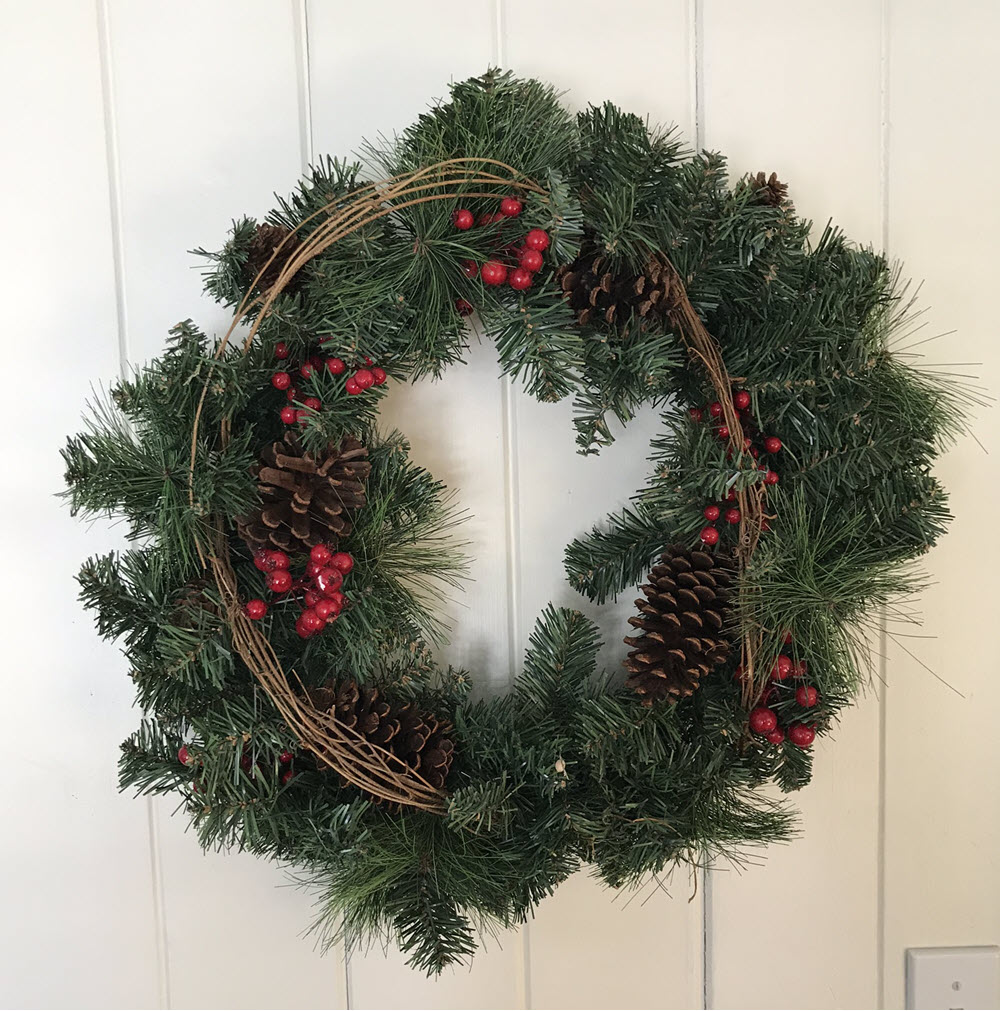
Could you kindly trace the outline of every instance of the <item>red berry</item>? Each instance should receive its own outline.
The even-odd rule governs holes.
[[[736,524],[740,522],[741,516],[740,510],[736,508],[729,508],[725,515],[726,522],[730,524]]]
[[[480,226],[488,226],[492,224],[501,222],[505,220],[505,216],[499,212],[494,213],[482,213],[477,221]]]
[[[182,745],[178,751],[177,756],[178,760],[182,765],[187,766],[194,764],[186,746],[187,745]]]
[[[325,566],[325,564],[317,563],[310,560],[306,567],[306,575],[310,578],[314,578]]]
[[[358,369],[354,376],[354,380],[363,391],[374,385],[375,378],[372,372],[368,368]]]
[[[362,387],[357,382],[354,376],[346,378],[345,385],[346,392],[350,395],[356,395],[363,392]]]
[[[773,731],[765,735],[766,739],[771,743],[777,745],[782,744],[785,739],[785,732],[780,727],[776,727]]]
[[[377,386],[383,385],[387,379],[387,375],[384,369],[375,366],[371,371],[374,378],[374,384]]]
[[[268,560],[268,552],[263,549],[255,552],[253,559],[254,564],[257,569],[263,572],[270,571],[272,567]]]
[[[777,717],[773,710],[766,707],[759,706],[750,711],[749,724],[750,728],[754,733],[763,734],[768,734],[775,730],[778,722]]]
[[[767,519],[763,519],[761,523],[761,529],[764,533],[770,531],[771,527],[769,522]]]
[[[473,279],[477,277],[479,272],[478,264],[474,261],[470,260],[463,260],[460,265],[462,273],[468,278]]]
[[[793,637],[791,631],[787,630],[783,634],[783,640],[784,644],[788,645],[793,642]]]
[[[343,582],[343,575],[340,570],[331,566],[323,568],[315,577],[316,587],[319,592],[324,596],[329,596],[331,593],[339,590]]]
[[[793,670],[793,661],[787,656],[782,653],[777,659],[771,670],[770,675],[774,680],[784,680],[790,676]]]
[[[520,200],[511,197],[507,197],[502,200],[500,204],[500,213],[504,216],[513,218],[518,216],[522,210],[522,204]]]
[[[701,541],[707,545],[713,545],[717,543],[719,538],[718,530],[712,526],[704,526],[699,534]]]
[[[721,403],[717,402],[712,402],[709,406],[708,410],[711,417],[716,418],[720,417],[723,413],[723,409]]]
[[[733,488],[727,493],[726,498],[727,501],[736,501],[737,495],[735,488]]]
[[[819,697],[817,689],[811,686],[801,686],[796,689],[795,698],[797,703],[802,707],[811,708],[817,704]]]
[[[273,387],[279,390],[287,390],[291,385],[291,377],[288,372],[278,371],[271,376],[271,383]]]
[[[280,412],[280,417],[282,422],[289,425],[294,424],[298,417],[298,413],[296,409],[290,406],[284,406]]]
[[[305,609],[301,614],[299,620],[304,628],[310,631],[317,631],[322,628],[325,622],[321,619],[316,611],[312,609]]]
[[[809,747],[815,739],[815,731],[812,727],[799,723],[795,723],[788,727],[788,737],[791,742],[798,747],[804,749]]]
[[[701,408],[693,407],[689,409],[689,414],[691,418],[695,421],[700,423],[703,419],[703,413]]]
[[[281,781],[282,785],[287,785],[294,777],[294,773],[292,769],[287,769],[282,773],[281,777]]]
[[[467,209],[461,208],[452,213],[452,223],[457,229],[464,230],[471,228],[475,220],[474,215]]]
[[[314,370],[313,366],[309,361],[299,367],[299,373],[302,378],[309,378],[312,374]]]
[[[310,553],[310,561],[317,563],[322,566],[328,564],[332,553],[326,545],[318,544],[311,548]]]
[[[316,632],[305,627],[300,616],[297,620],[295,626],[296,631],[301,638],[308,638],[316,634]]]
[[[464,299],[457,299],[455,302],[455,307],[460,316],[466,317],[472,314],[474,310],[472,305]]]
[[[736,408],[740,410],[743,410],[749,407],[751,398],[748,392],[744,391],[738,391],[733,398],[733,403]]]
[[[768,485],[776,485],[779,481],[779,475],[775,472],[771,470],[767,470],[764,481]]]
[[[807,661],[801,660],[795,666],[793,672],[795,677],[802,678],[806,676],[808,669]]]
[[[269,570],[285,569],[289,569],[291,562],[289,557],[285,552],[278,550],[271,550],[266,552],[266,556]]]
[[[252,767],[252,760],[249,754],[245,753],[241,756],[240,763],[241,768],[246,772],[250,771]]]
[[[285,342],[278,342],[274,348],[274,357],[281,360],[288,359],[290,352],[288,347]]]
[[[278,759],[280,764],[288,764],[292,762],[294,757],[293,753],[287,750],[284,750],[279,754]]]
[[[353,569],[354,563],[352,556],[345,552],[338,552],[329,559],[329,564],[340,571],[344,575],[348,574]]]
[[[520,267],[515,269],[510,273],[508,281],[510,287],[516,290],[524,290],[530,287],[532,282],[532,278],[530,272],[526,269]]]
[[[771,454],[778,453],[782,448],[782,443],[779,438],[771,436],[764,439],[764,447],[766,452]]]
[[[481,276],[484,283],[488,285],[495,286],[501,285],[507,280],[507,267],[503,264],[495,260],[491,260],[484,263],[481,269]]]
[[[717,428],[716,433],[718,437],[722,440],[728,439],[730,436],[730,431],[727,425],[722,425]]]
[[[292,576],[286,569],[277,569],[267,575],[266,581],[268,588],[273,592],[280,593],[287,592],[292,587]]]
[[[331,357],[326,360],[326,369],[333,375],[338,375],[344,372],[346,368],[346,364],[342,359],[335,357]]]
[[[297,387],[292,386],[287,389],[286,394],[286,399],[290,402],[294,401],[298,399],[299,392]]]
[[[347,602],[347,597],[342,591],[335,591],[330,593],[326,599],[328,599],[334,603],[338,615]]]
[[[704,508],[703,513],[704,517],[711,522],[715,521],[719,518],[720,512],[719,506],[711,505]]]
[[[526,248],[521,251],[519,258],[519,264],[521,268],[531,272],[535,272],[541,268],[543,264],[543,256],[541,252],[536,249],[530,248]]]
[[[321,401],[315,397],[308,397],[303,400],[303,405],[313,411],[319,411],[321,408]]]
[[[532,229],[526,234],[524,242],[526,247],[543,253],[548,247],[550,243],[550,239],[547,233],[540,229]]]
[[[316,604],[314,609],[316,614],[325,622],[338,616],[341,610],[341,605],[329,598],[322,598]]]
[[[312,589],[308,589],[304,595],[304,600],[305,608],[315,608],[318,602],[323,599],[319,593]]]

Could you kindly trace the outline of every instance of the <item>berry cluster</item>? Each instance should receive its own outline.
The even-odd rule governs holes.
[[[295,773],[292,767],[294,756],[292,752],[286,749],[279,754],[278,759],[281,768],[280,779],[281,785],[287,785],[294,777]],[[250,747],[247,743],[243,748],[240,761],[241,769],[254,779],[258,769],[262,770],[266,767],[263,762],[258,761],[255,768],[250,751]],[[195,757],[186,745],[182,745],[177,754],[178,761],[185,767],[191,768],[196,766],[200,767],[203,763]],[[194,792],[201,792],[196,780],[192,785]]]
[[[503,246],[497,254],[480,265],[471,260],[462,261],[461,267],[463,274],[470,279],[481,277],[483,283],[492,286],[500,286],[506,283],[515,290],[522,291],[531,287],[533,276],[542,267],[544,260],[543,254],[550,244],[550,237],[544,230],[536,228],[528,231],[519,245],[516,241]],[[478,223],[485,226],[501,223],[518,216],[523,208],[521,202],[512,196],[501,200],[499,213],[481,215]],[[470,229],[475,222],[474,215],[468,209],[462,208],[453,212],[452,221],[456,228],[463,230]],[[456,308],[462,316],[471,314],[473,307],[465,299],[457,299]]]
[[[300,399],[300,392],[290,371],[280,370],[271,375],[271,384],[275,389],[285,392],[288,404],[280,410],[281,421],[287,424],[303,424],[311,412],[317,412],[323,407],[319,398],[311,396]],[[384,385],[388,377],[384,369],[374,365],[371,359],[366,357],[362,365],[354,366],[354,371],[345,380],[345,391],[351,395],[357,395],[374,386]],[[300,379],[307,380],[315,373],[325,370],[334,376],[343,375],[349,368],[340,357],[327,357],[315,352],[298,366],[297,374]],[[274,356],[282,362],[289,358],[290,350],[285,342],[278,342],[274,348]],[[295,407],[294,403],[301,403],[303,407]]]
[[[781,745],[787,739],[794,745],[802,749],[810,747],[816,736],[815,727],[800,720],[793,721],[785,727],[779,726],[779,714],[771,705],[787,687],[782,683],[791,678],[795,681],[794,699],[797,706],[803,709],[813,709],[821,699],[815,686],[804,683],[808,673],[807,664],[803,660],[796,661],[786,653],[782,653],[776,658],[770,672],[768,685],[749,715],[749,726],[751,731],[762,736],[772,745]],[[735,678],[741,682],[745,676],[741,666],[736,669]],[[786,632],[785,639],[786,647],[792,643],[792,635]]]
[[[750,410],[751,400],[748,391],[740,390],[734,394],[732,404],[739,416],[744,435],[743,451],[758,460],[762,453],[773,456],[782,450],[782,441],[775,436],[766,436],[761,433]],[[719,530],[713,524],[722,517],[729,525],[739,524],[742,517],[739,509],[734,504],[737,498],[735,490],[731,488],[725,503],[707,505],[702,512],[708,524],[701,529],[699,536],[705,545],[715,545],[720,536]],[[703,408],[696,407],[688,409],[693,421],[702,422],[707,414],[718,438],[723,441],[730,439],[730,428],[721,420],[724,413],[722,404],[716,401]],[[779,475],[766,463],[760,463],[757,468],[764,473],[764,484],[774,485],[779,482]],[[769,530],[768,522],[765,518],[762,522],[762,530]],[[727,458],[732,458],[732,446],[727,449]]]
[[[301,604],[302,610],[296,622],[296,630],[302,638],[310,638],[339,616],[348,600],[342,590],[344,578],[352,571],[354,563],[352,556],[345,552],[333,552],[323,544],[312,547],[303,578],[295,579],[290,572],[291,559],[285,552],[276,550],[261,550],[254,555],[254,565],[265,574],[268,590],[277,595],[302,594]],[[256,598],[247,602],[244,608],[245,615],[252,620],[260,620],[267,614],[268,606],[262,599]]]

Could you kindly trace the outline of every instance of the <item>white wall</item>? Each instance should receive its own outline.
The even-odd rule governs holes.
[[[925,335],[958,332],[924,348],[931,363],[972,362],[986,389],[1000,389],[1000,361],[992,335],[1000,208],[995,182],[1000,6],[986,0],[943,4],[929,0],[633,0],[616,7],[593,0],[438,0],[433,4],[307,0],[4,0],[0,5],[0,91],[7,362],[4,414],[11,461],[0,473],[9,572],[2,586],[8,757],[0,861],[0,1005],[32,1007],[703,1007],[901,1007],[903,949],[910,945],[996,943],[1000,938],[1000,900],[996,652],[990,640],[1000,548],[992,524],[1000,480],[996,460],[967,439],[941,465],[958,519],[927,564],[937,583],[925,596],[927,638],[892,641],[873,691],[818,750],[816,782],[801,795],[803,837],[741,873],[719,868],[694,883],[682,872],[633,896],[608,894],[583,875],[564,885],[525,930],[491,945],[470,970],[430,983],[404,969],[396,953],[319,957],[299,934],[310,918],[309,897],[289,887],[278,869],[242,856],[202,855],[166,801],[151,804],[115,794],[116,744],[135,724],[124,661],[96,639],[70,579],[82,557],[116,541],[114,529],[74,523],[52,496],[61,488],[60,443],[75,426],[91,387],[158,350],[167,327],[190,314],[211,329],[223,317],[199,297],[200,279],[185,249],[220,244],[232,216],[266,211],[272,190],[287,191],[313,153],[348,154],[366,134],[402,128],[447,84],[496,63],[553,80],[576,106],[608,97],[730,155],[734,170],[776,169],[804,214],[838,220],[856,239],[888,247],[924,285]],[[498,380],[492,349],[477,346],[464,370],[392,397],[391,416],[411,435],[418,459],[458,489],[474,515],[475,575],[449,656],[503,680],[516,665],[533,618],[546,600],[575,600],[560,578],[562,545],[640,484],[652,419],[644,417],[601,459],[575,457],[568,409],[536,404]],[[980,443],[996,451],[998,414],[990,411],[976,427]],[[606,612],[600,619],[613,632],[622,619]]]

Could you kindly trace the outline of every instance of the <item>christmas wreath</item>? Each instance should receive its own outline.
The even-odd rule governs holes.
[[[207,291],[235,310],[230,332],[212,339],[185,321],[161,357],[118,384],[64,451],[72,509],[127,519],[130,549],[86,561],[79,579],[102,635],[122,641],[145,718],[121,754],[122,787],[179,794],[204,846],[239,847],[289,864],[319,888],[325,936],[394,936],[414,965],[432,973],[473,953],[477,931],[520,923],[565,878],[586,863],[616,888],[680,862],[702,863],[789,835],[791,812],[757,788],[771,781],[787,792],[809,781],[812,746],[868,677],[868,634],[881,610],[915,585],[908,565],[941,535],[949,515],[930,463],[960,425],[959,399],[941,378],[918,371],[894,342],[907,316],[898,278],[882,256],[827,226],[814,242],[774,173],[728,180],[722,156],[687,152],[678,138],[608,104],[571,116],[548,85],[493,72],[460,85],[391,144],[366,150],[367,167],[326,159],[262,221],[238,220],[223,251],[208,256]],[[411,462],[405,437],[376,425],[387,383],[412,381],[462,361],[471,313],[496,346],[501,370],[543,401],[573,398],[579,451],[590,454],[613,441],[609,417],[626,422],[646,403],[663,413],[648,482],[627,505],[566,547],[569,583],[597,603],[640,585],[620,678],[597,670],[598,629],[578,611],[549,606],[538,620],[509,694],[473,699],[474,674],[437,666],[431,649],[443,632],[434,601],[463,578],[454,507],[440,482]]]

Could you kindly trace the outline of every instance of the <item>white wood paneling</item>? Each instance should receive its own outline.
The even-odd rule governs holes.
[[[688,874],[682,869],[665,890],[652,880],[636,895],[611,891],[583,872],[546,900],[528,927],[531,1007],[699,1007],[702,998],[701,903],[688,901],[693,888]],[[649,442],[658,425],[654,411],[643,411],[600,456],[581,457],[575,450],[571,403],[541,404],[518,391],[511,401],[518,489],[518,634],[524,642],[546,602],[579,608],[597,620],[605,636],[604,662],[611,667],[620,662],[626,617],[633,612],[633,594],[627,592],[618,603],[596,608],[566,583],[562,560],[565,544],[626,503],[647,478]],[[501,59],[516,72],[545,79],[567,92],[564,101],[577,110],[609,100],[663,125],[676,124],[692,143],[695,114],[693,86],[694,32],[684,0],[635,3],[624,17],[566,0],[538,5],[512,0],[504,5]],[[670,973],[628,971],[639,950],[669,952]],[[638,65],[648,68],[645,76],[634,73]]]
[[[87,527],[71,518],[55,495],[63,488],[60,449],[96,385],[116,377],[119,367],[113,248],[103,116],[98,23],[93,5],[58,0],[0,4],[0,121],[3,125],[4,240],[0,249],[0,275],[4,277],[6,356],[11,364],[4,401],[4,425],[20,445],[0,477],[8,575],[0,590],[4,637],[5,785],[0,877],[0,1004],[7,1007],[131,1007],[155,1005],[159,996],[147,805],[117,794],[116,743],[132,731],[134,720],[126,665],[113,645],[98,642],[91,618],[77,603],[74,575],[87,555],[118,547],[121,538],[103,522]]]
[[[879,786],[878,701],[873,692],[845,715],[836,733],[816,747],[814,782],[790,799],[801,811],[801,837],[785,847],[774,847],[743,872],[720,870],[709,875],[710,1006],[722,1008],[875,1007],[878,999],[878,818]],[[728,154],[734,177],[747,171],[774,170],[787,184],[798,209],[822,226],[830,216],[858,242],[880,242],[880,10],[871,0],[849,0],[836,4],[782,0],[769,4],[765,18],[758,7],[719,0],[706,0],[703,25],[705,146]]]
[[[272,191],[291,189],[301,172],[301,150],[297,38],[292,5],[260,0],[185,0],[167,5],[110,0],[110,50],[121,187],[124,294],[130,359],[136,365],[161,350],[169,327],[188,316],[212,334],[229,322],[225,311],[201,296],[201,261],[185,251],[195,247],[220,248],[232,219],[246,213],[262,215],[273,205]],[[320,959],[302,934],[311,914],[309,897],[290,888],[282,870],[244,855],[203,854],[181,818],[170,817],[176,802],[166,797],[157,803],[171,1002],[177,1007],[331,1007],[345,1004],[344,974],[336,958]],[[262,952],[279,971],[261,971]]]
[[[995,628],[996,592],[990,575],[1000,563],[1000,547],[991,534],[992,505],[1000,488],[1000,414],[995,407],[977,412],[976,439],[964,439],[937,468],[956,518],[948,535],[925,560],[932,584],[921,600],[927,639],[904,638],[888,647],[885,808],[885,1007],[903,1007],[902,957],[906,946],[996,943],[1000,935],[1000,811],[996,790],[1000,751],[995,725],[1000,699],[996,650],[989,633]],[[996,199],[993,167],[1000,155],[996,126],[1000,97],[1000,9],[983,1],[954,5],[891,0],[889,14],[889,249],[904,262],[908,274],[923,282],[920,303],[927,308],[923,329],[903,344],[950,334],[920,347],[926,366],[974,376],[994,397],[1000,384],[1000,355],[996,339],[995,300],[1000,204]],[[921,662],[963,694],[957,695],[921,666]],[[958,188],[942,190],[950,179]]]
[[[505,690],[517,651],[509,638],[508,575],[508,456],[505,449],[503,393],[493,347],[473,338],[465,367],[454,367],[439,381],[392,389],[382,413],[383,423],[405,432],[412,442],[413,458],[456,491],[470,518],[461,531],[471,557],[470,582],[458,601],[447,609],[453,617],[452,641],[438,653],[442,661],[472,670],[481,690]],[[493,4],[446,0],[430,9],[401,2],[375,4],[351,8],[319,2],[307,4],[314,151],[344,157],[358,151],[363,140],[389,136],[407,126],[434,100],[447,97],[447,82],[482,73],[496,58],[496,13]],[[523,1003],[524,970],[521,937],[513,931],[478,953],[471,968],[448,971],[435,983],[408,969],[395,948],[354,953],[348,965],[352,1008],[425,1007],[429,1008],[518,1007]],[[358,46],[358,41],[374,29],[378,35],[378,47]],[[394,68],[390,75],[372,73],[372,56],[383,66]]]
[[[25,468],[4,472],[4,515],[19,576],[4,581],[9,767],[0,866],[0,1005],[34,1007],[701,1007],[805,1007],[902,1006],[902,950],[909,945],[988,943],[1000,940],[1000,812],[992,793],[1000,758],[992,721],[1000,702],[988,634],[994,605],[987,580],[999,548],[984,534],[1000,483],[996,464],[968,439],[939,468],[957,517],[951,533],[927,560],[937,584],[923,597],[929,639],[904,644],[965,695],[953,694],[900,648],[890,645],[886,679],[817,750],[815,783],[793,799],[802,809],[802,837],[743,873],[715,871],[695,900],[685,871],[634,896],[610,894],[583,873],[562,886],[525,929],[489,944],[471,968],[431,983],[404,967],[398,952],[319,956],[302,936],[312,904],[276,867],[243,855],[202,855],[168,800],[152,804],[116,794],[115,744],[135,728],[126,665],[114,648],[98,643],[70,578],[85,555],[119,543],[117,531],[75,523],[53,496],[62,487],[58,447],[76,424],[90,387],[160,351],[168,327],[188,315],[213,333],[226,315],[201,297],[198,264],[185,249],[220,246],[233,216],[265,213],[275,191],[288,192],[311,153],[349,155],[363,139],[403,128],[452,81],[498,64],[554,82],[574,107],[611,99],[729,155],[734,172],[776,169],[803,213],[838,222],[858,241],[883,242],[924,285],[921,302],[930,307],[922,337],[957,328],[960,335],[926,346],[930,363],[974,361],[987,389],[1000,386],[1000,358],[988,331],[1000,210],[988,174],[996,155],[1000,6],[978,0],[951,6],[924,0],[775,0],[764,7],[730,0],[630,0],[613,9],[595,0],[445,0],[423,7],[394,0],[348,5],[318,0],[0,1],[0,99],[4,132],[5,239],[0,275],[9,281],[7,428],[31,424],[34,450]],[[641,484],[654,416],[643,414],[597,459],[575,455],[570,404],[539,405],[499,379],[494,349],[474,340],[464,369],[391,395],[384,419],[409,434],[416,459],[449,484],[468,508],[474,580],[453,611],[456,633],[441,657],[476,671],[485,690],[502,690],[518,666],[532,624],[546,601],[585,607],[607,632],[609,664],[630,602],[598,609],[585,604],[563,581],[562,547]],[[994,410],[976,425],[980,442],[994,450],[1000,423]],[[23,347],[41,348],[42,366],[24,363]]]

